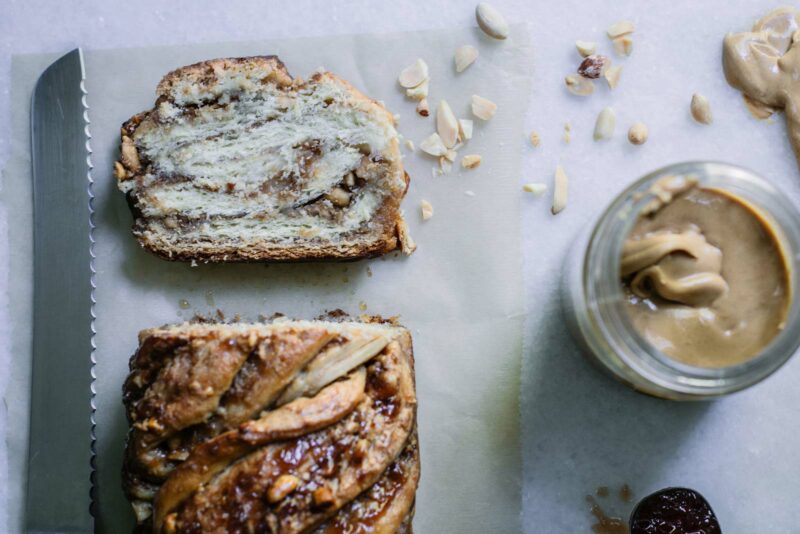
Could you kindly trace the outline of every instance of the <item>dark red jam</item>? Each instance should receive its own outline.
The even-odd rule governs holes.
[[[667,488],[647,496],[638,503],[631,516],[630,523],[631,534],[718,534],[722,533],[719,523],[711,507],[704,497],[694,490],[683,488]]]

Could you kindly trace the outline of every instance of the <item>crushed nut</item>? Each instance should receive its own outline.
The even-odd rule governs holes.
[[[564,128],[563,139],[566,144],[569,144],[571,141],[571,126],[569,122],[564,123]]]
[[[618,65],[614,65],[607,68],[604,73],[604,76],[610,89],[613,89],[617,87],[621,74],[622,66]]]
[[[692,97],[690,108],[693,118],[699,123],[707,125],[711,124],[713,122],[713,118],[709,102],[707,98],[701,94],[695,93]]]
[[[299,478],[293,475],[287,474],[279,476],[269,489],[267,493],[267,498],[269,502],[275,504],[293,492],[298,486],[300,482]]]
[[[543,183],[529,183],[523,185],[523,191],[531,193],[535,196],[541,196],[545,193],[547,189],[547,185]]]
[[[462,158],[461,163],[462,167],[468,169],[473,169],[479,166],[482,159],[480,155],[466,155]]]
[[[415,146],[412,140],[409,139],[405,141],[405,144],[408,150],[413,152],[415,150]]]
[[[492,6],[484,2],[477,4],[476,11],[476,16],[477,22],[482,31],[492,38],[499,39],[507,39],[509,32],[509,26],[503,15]]]
[[[407,97],[418,101],[423,99],[428,96],[429,88],[429,80],[427,79],[415,87],[406,89],[406,93]]]
[[[478,50],[473,45],[464,45],[457,48],[455,52],[454,58],[456,70],[459,74],[467,68],[476,60],[479,54]]]
[[[416,107],[416,111],[420,116],[427,117],[429,116],[429,106],[426,98],[422,98],[418,103]]]
[[[534,147],[538,147],[539,146],[541,142],[540,136],[536,131],[532,131],[530,135],[530,142]]]
[[[356,183],[356,177],[354,173],[350,172],[345,175],[345,176],[343,180],[344,185],[350,188],[354,187]]]
[[[331,191],[325,194],[324,197],[328,200],[334,205],[338,207],[345,207],[349,205],[351,196],[350,193],[343,189],[338,187],[334,187]]]
[[[313,492],[313,499],[315,507],[327,507],[335,503],[333,492],[328,487],[324,486],[317,489]]]
[[[648,128],[644,123],[640,122],[635,122],[630,128],[628,132],[628,139],[631,144],[636,145],[640,145],[644,144],[647,140],[648,136]]]
[[[477,95],[472,95],[471,102],[472,113],[478,118],[482,120],[490,120],[495,114],[498,106],[493,102],[487,99]]]
[[[115,161],[114,164],[114,171],[115,177],[119,180],[123,180],[126,178],[127,174],[123,166],[119,161]]]
[[[612,40],[612,44],[617,55],[626,57],[631,55],[633,46],[632,38],[628,35],[623,35]]]
[[[461,139],[468,140],[472,138],[473,130],[473,121],[468,119],[459,119],[459,131]]]
[[[612,137],[615,129],[616,119],[613,109],[609,107],[605,107],[599,114],[596,121],[593,137],[595,141],[609,139]]]
[[[569,92],[577,96],[588,96],[592,94],[594,90],[594,85],[591,79],[586,78],[578,74],[570,74],[565,79],[566,86]]]
[[[568,178],[563,169],[559,164],[556,169],[554,181],[554,186],[553,201],[551,210],[554,216],[565,209],[567,203],[568,185]]]
[[[580,41],[580,40],[576,42],[576,48],[582,57],[587,57],[596,53],[597,45],[595,42]]]
[[[438,133],[433,133],[419,144],[419,148],[423,151],[433,156],[443,156],[447,152],[447,148],[442,141]]]
[[[607,29],[607,34],[610,39],[614,39],[621,36],[627,35],[635,31],[635,27],[632,22],[627,20],[623,20],[616,23],[611,26]]]
[[[591,55],[586,57],[580,65],[577,72],[582,76],[586,78],[595,79],[599,78],[610,64],[610,60],[608,57],[601,55]]]
[[[447,148],[452,148],[458,142],[459,132],[459,125],[457,120],[449,105],[445,100],[441,100],[437,108],[436,118],[437,128],[437,132]]]
[[[421,215],[423,220],[427,220],[431,218],[434,214],[433,206],[426,200],[421,200]]]
[[[457,156],[457,154],[456,150],[452,149],[448,149],[446,153],[445,153],[443,157],[448,161],[450,162],[454,162]]]
[[[428,77],[428,67],[424,60],[418,58],[414,63],[401,71],[398,80],[401,86],[405,88],[411,88],[416,87],[423,83]]]
[[[137,150],[133,141],[129,136],[122,136],[121,153],[121,159],[124,166],[134,172],[139,171],[141,167]]]
[[[401,245],[401,251],[404,255],[409,256],[416,250],[417,246],[409,232],[407,224],[401,216],[397,224],[397,235]]]

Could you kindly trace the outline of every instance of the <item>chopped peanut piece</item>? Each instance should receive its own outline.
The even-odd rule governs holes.
[[[461,161],[462,167],[468,169],[473,169],[479,166],[482,160],[481,155],[465,155]]]
[[[421,200],[421,215],[423,220],[427,220],[431,218],[434,214],[433,206],[426,200]]]

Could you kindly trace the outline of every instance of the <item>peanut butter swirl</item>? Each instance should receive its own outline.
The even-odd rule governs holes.
[[[720,250],[707,242],[697,229],[693,228],[687,231],[675,234],[667,232],[659,232],[640,239],[630,240],[625,244],[622,260],[622,270],[623,276],[633,275],[630,285],[632,292],[641,298],[648,298],[655,295],[666,300],[692,306],[703,306],[711,304],[728,291],[728,285],[721,275],[722,254]]]

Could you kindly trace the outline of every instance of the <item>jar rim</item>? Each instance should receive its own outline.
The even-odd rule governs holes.
[[[800,327],[800,303],[795,297],[798,293],[798,273],[800,269],[800,210],[772,184],[751,170],[721,162],[691,161],[666,166],[647,174],[622,191],[602,213],[591,232],[583,261],[581,278],[590,320],[619,359],[638,375],[661,388],[694,397],[708,397],[727,394],[750,386],[769,376],[790,359],[800,345],[800,336],[795,335]],[[668,176],[682,176],[697,179],[698,185],[723,189],[751,203],[768,218],[784,255],[788,271],[790,294],[785,326],[757,355],[734,365],[710,368],[690,365],[667,356],[648,341],[634,328],[624,308],[624,294],[619,278],[622,247],[643,208],[655,198],[650,188],[655,181]]]

